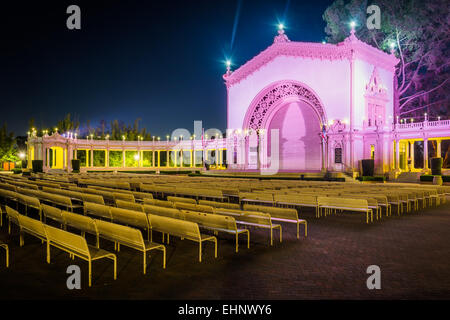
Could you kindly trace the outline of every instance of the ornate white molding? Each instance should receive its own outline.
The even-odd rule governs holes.
[[[296,82],[290,81],[284,81],[275,84],[264,91],[256,99],[249,108],[244,123],[244,128],[253,130],[264,129],[264,121],[273,105],[282,100],[289,97],[297,97],[308,102],[317,112],[321,119],[322,123],[326,123],[325,114],[322,104],[315,94],[308,88]]]
[[[375,66],[389,70],[394,71],[395,66],[399,61],[393,54],[389,54],[369,45],[358,39],[354,35],[350,36],[340,43],[336,44],[328,44],[305,42],[291,42],[284,33],[275,37],[273,44],[233,72],[224,76],[227,87],[231,86],[242,81],[278,56],[290,56],[324,60],[341,60],[360,59],[369,62]]]

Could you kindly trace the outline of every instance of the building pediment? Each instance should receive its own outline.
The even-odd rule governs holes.
[[[393,54],[389,54],[367,44],[360,40],[353,34],[340,43],[336,44],[290,41],[284,33],[274,37],[274,43],[256,56],[234,71],[224,75],[225,84],[229,87],[240,82],[279,56],[288,56],[324,60],[343,60],[360,59],[368,62],[378,67],[393,71],[396,65],[399,61]]]

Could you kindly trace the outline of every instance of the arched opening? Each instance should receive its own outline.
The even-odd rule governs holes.
[[[315,111],[307,102],[301,101],[289,102],[280,105],[275,112],[267,124],[268,142],[268,155],[271,155],[271,145],[277,141],[271,141],[271,137],[270,133],[272,129],[279,129],[279,160],[280,170],[285,171],[320,171],[322,166],[321,151],[321,140],[320,136],[321,128],[321,121]]]

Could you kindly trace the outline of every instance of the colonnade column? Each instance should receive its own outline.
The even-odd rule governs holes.
[[[50,151],[49,153],[50,148],[47,147],[46,150],[46,167],[49,168],[50,166],[50,159],[49,155]]]
[[[180,167],[183,167],[184,158],[184,154],[182,153],[185,151],[181,150],[180,151]]]
[[[105,167],[107,167],[108,169],[109,165],[109,149],[108,147],[105,151]]]
[[[67,148],[62,148],[62,159],[63,157],[62,165],[62,169],[65,170],[67,168],[66,163],[66,152]]]
[[[125,149],[122,149],[122,167],[125,168],[126,163],[125,158],[126,160],[125,155]]]
[[[93,167],[94,167],[94,156],[93,152],[94,152],[93,148],[91,146],[90,155],[91,153],[90,160],[90,166]]]
[[[170,162],[169,159],[170,161],[169,154],[170,156],[169,150],[168,148],[166,151],[166,167],[169,167],[170,166]]]
[[[397,138],[396,140],[395,143],[396,148],[395,155],[395,168],[397,171],[400,170],[400,142]]]
[[[428,170],[428,138],[424,138],[424,170]]]

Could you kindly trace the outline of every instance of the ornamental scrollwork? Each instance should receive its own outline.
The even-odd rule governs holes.
[[[252,112],[249,118],[247,128],[257,130],[263,128],[264,119],[265,119],[271,107],[279,101],[288,97],[298,97],[303,100],[305,100],[315,108],[323,122],[325,122],[325,116],[322,105],[316,95],[307,88],[297,83],[282,83],[272,88],[267,92],[264,95],[254,107]]]

